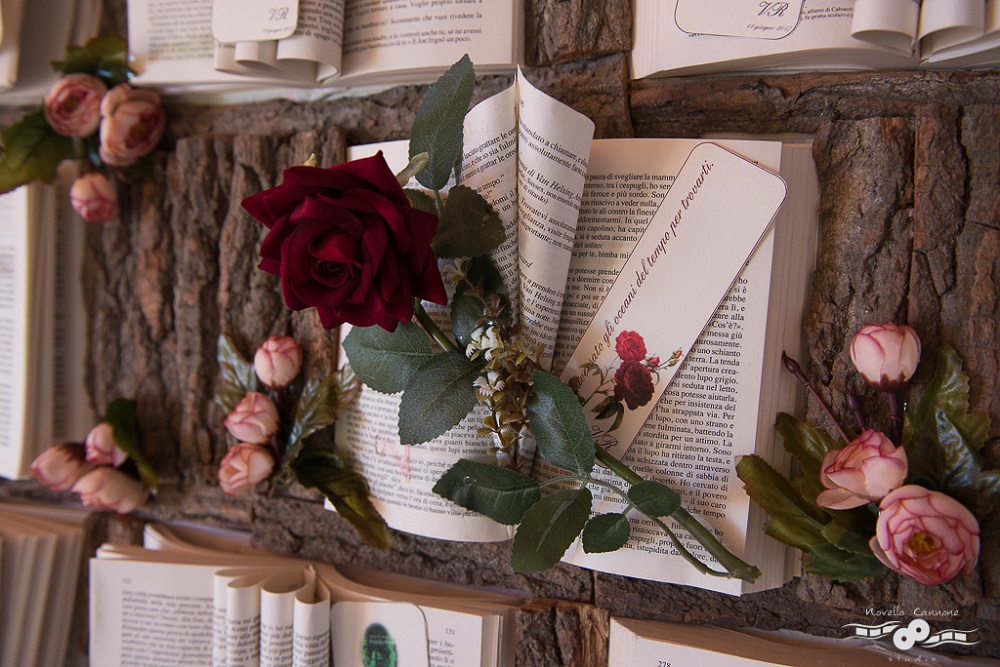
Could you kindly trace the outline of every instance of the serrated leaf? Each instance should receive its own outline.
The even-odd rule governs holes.
[[[875,532],[875,515],[863,508],[854,511],[844,512],[838,512],[832,521],[824,526],[821,533],[825,539],[835,546],[850,552],[863,555],[872,555],[869,540]]]
[[[473,382],[479,374],[479,367],[456,350],[434,355],[420,369],[419,374],[415,375],[405,389],[400,402],[399,417],[399,432],[401,441],[405,444],[421,444],[440,436],[459,423],[478,402]]]
[[[556,492],[538,502],[526,512],[515,535],[512,548],[511,564],[514,572],[527,573],[542,571],[557,564],[571,544],[584,528],[591,511],[592,495],[588,487],[570,489]]]
[[[3,152],[0,156],[0,194],[8,192],[20,186],[35,180],[41,180],[49,184],[54,180],[59,163],[65,158],[72,154],[72,140],[55,132],[49,125],[42,110],[39,109],[28,114],[16,123],[0,131],[0,141],[3,145]]]
[[[744,483],[744,487],[751,499],[768,513],[774,519],[782,517],[802,517],[809,522],[801,525],[808,528],[809,536],[804,535],[799,538],[802,543],[816,543],[823,526],[831,520],[829,513],[818,507],[813,499],[807,499],[784,477],[759,456],[749,455],[738,458],[736,466],[737,476]]]
[[[873,577],[887,569],[873,554],[865,555],[848,552],[828,544],[811,551],[805,560],[804,570],[836,581],[851,581]]]
[[[345,468],[339,458],[331,452],[306,452],[298,457],[292,464],[298,482],[307,488],[316,489],[328,499],[340,515],[349,521],[367,543],[378,548],[386,549],[391,545],[392,535],[384,520],[371,502],[368,485],[363,476]]]
[[[434,214],[436,216],[438,212],[435,205],[434,201],[425,191],[408,188],[403,190],[411,205],[411,206],[419,210]]]
[[[581,541],[585,553],[603,553],[615,551],[625,546],[630,536],[630,523],[626,516],[620,513],[609,513],[594,516],[587,521],[582,532]]]
[[[822,460],[827,451],[841,448],[845,443],[838,443],[824,430],[782,412],[777,415],[775,426],[776,430],[781,434],[784,447],[798,461],[803,473],[818,480]]]
[[[627,494],[629,499],[635,507],[648,516],[653,517],[665,517],[674,513],[681,505],[681,498],[679,493],[661,482],[650,480],[629,486]]]
[[[304,444],[305,438],[335,423],[340,402],[338,396],[341,380],[340,374],[336,373],[322,379],[311,379],[306,382],[295,403],[293,416],[286,437],[285,460],[287,466],[296,460]]]
[[[533,394],[528,406],[529,419],[539,453],[552,464],[581,476],[589,475],[593,468],[595,460],[595,447],[583,409],[572,390],[564,383],[553,375],[537,370],[533,375]]]
[[[458,185],[449,190],[442,216],[432,242],[432,249],[438,258],[470,257],[488,254],[502,243],[505,237],[505,229],[496,211],[478,192],[466,186]]]
[[[412,323],[400,323],[393,333],[376,326],[362,328],[354,327],[344,339],[343,346],[353,371],[363,383],[378,392],[392,394],[403,390],[423,364],[430,360],[434,355],[430,341],[422,328]]]
[[[461,459],[439,478],[433,488],[435,493],[467,509],[480,513],[504,525],[515,525],[519,523],[527,510],[541,499],[540,487],[537,481],[518,472],[496,465]]]
[[[135,400],[119,398],[112,401],[106,408],[103,420],[111,424],[113,438],[118,447],[127,454],[136,466],[141,480],[147,487],[154,491],[158,490],[158,479],[155,471],[150,463],[143,455],[139,447],[137,423],[137,404]]]
[[[102,78],[109,87],[126,82],[130,77],[131,71],[128,65],[127,43],[119,36],[105,36],[91,39],[83,46],[73,45],[67,46],[63,61],[52,63],[55,68],[65,73],[87,73]]]
[[[260,385],[252,363],[245,358],[236,348],[232,340],[225,335],[221,335],[217,342],[217,360],[219,367],[219,383],[214,399],[226,415],[232,412],[238,402],[243,399],[246,393],[250,391],[259,391]]]
[[[475,76],[471,59],[466,55],[447,70],[430,89],[417,111],[411,130],[409,149],[409,158],[426,151],[430,157],[428,164],[417,176],[418,183],[437,192],[446,185],[461,153],[464,135],[464,119],[470,104]]]
[[[471,341],[471,335],[479,325],[484,313],[484,303],[478,298],[462,293],[456,293],[452,300],[451,311],[451,318],[452,332],[461,349],[465,349]]]

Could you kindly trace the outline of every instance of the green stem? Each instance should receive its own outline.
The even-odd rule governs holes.
[[[414,310],[417,320],[420,325],[441,347],[447,351],[458,350],[457,346],[449,339],[428,314],[418,299],[414,299]]]
[[[720,573],[710,569],[699,561],[696,567],[706,574],[735,577],[745,581],[751,582],[761,575],[758,568],[745,562],[723,546],[712,533],[683,508],[679,508],[670,516],[690,534],[726,569],[727,573]],[[600,446],[595,446],[597,459],[616,475],[631,485],[637,485],[645,480]],[[664,529],[684,554],[683,547],[669,529],[663,524]],[[694,556],[689,554],[688,560],[697,560]]]

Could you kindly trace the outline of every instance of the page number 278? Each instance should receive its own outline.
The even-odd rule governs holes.
[[[667,661],[661,660],[657,660],[657,667],[671,667],[671,663]]]

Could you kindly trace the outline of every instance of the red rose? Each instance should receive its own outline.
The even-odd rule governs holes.
[[[619,357],[624,361],[640,361],[645,358],[647,352],[644,341],[641,335],[633,331],[623,331],[616,337],[616,351]]]
[[[647,404],[652,398],[654,387],[651,371],[644,365],[637,361],[627,360],[620,365],[615,374],[614,381],[614,395],[617,400],[624,400],[630,410],[634,410]]]
[[[448,302],[443,283],[430,243],[438,222],[436,216],[412,207],[380,152],[374,157],[344,163],[327,169],[302,166],[285,169],[283,184],[243,199],[243,207],[270,230],[261,246],[259,269],[280,276],[286,305],[295,311],[315,306],[325,328],[330,329],[346,322],[360,327],[378,325],[389,331],[412,318],[414,297],[440,304]]]

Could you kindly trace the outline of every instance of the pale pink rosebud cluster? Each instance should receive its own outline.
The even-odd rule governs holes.
[[[100,144],[99,153],[103,162],[109,165],[120,167],[130,166],[154,149],[162,137],[165,129],[165,115],[158,92],[147,89],[138,89],[123,83],[110,90],[101,102]]]
[[[116,188],[103,173],[92,171],[84,174],[77,178],[71,187],[69,194],[72,206],[84,221],[94,223],[111,221],[118,218],[120,212]]]
[[[80,73],[75,73],[61,77],[45,97],[43,104],[43,112],[47,121],[54,131],[65,136],[81,138],[88,136],[96,131],[101,121],[101,102],[107,90],[105,84],[96,77]]]
[[[146,500],[150,490],[140,481],[114,468],[108,467],[97,467],[83,475],[72,487],[72,491],[79,494],[84,505],[96,509],[114,511],[120,514],[132,512]]]
[[[854,508],[881,499],[904,482],[908,468],[906,455],[903,447],[897,447],[881,432],[868,429],[840,450],[831,450],[826,453],[821,464],[820,479],[826,490],[820,493],[815,502],[823,507],[841,510]]]
[[[84,444],[80,443],[64,443],[49,448],[40,454],[32,463],[29,468],[29,474],[45,487],[57,492],[64,492],[70,490],[73,486],[92,466],[86,461]]]
[[[227,494],[234,495],[251,488],[270,477],[275,467],[275,460],[271,452],[266,446],[242,442],[230,449],[222,461],[218,473],[219,487]]]
[[[96,466],[109,466],[118,467],[129,457],[117,444],[114,438],[112,425],[107,422],[101,422],[90,431],[85,439],[86,457],[87,462]]]
[[[276,405],[265,394],[250,391],[245,395],[226,418],[224,423],[228,431],[237,441],[254,444],[266,444],[277,433],[279,426],[279,417]]]
[[[271,336],[257,350],[254,357],[254,369],[261,382],[266,386],[272,389],[282,389],[288,386],[298,374],[302,364],[302,353],[301,349],[294,339],[288,336]]]
[[[887,323],[877,325],[865,324],[853,337],[850,348],[851,359],[857,369],[869,385],[880,391],[895,392],[902,388],[913,375],[919,362],[921,350],[921,343],[915,331],[910,326]]]
[[[916,485],[905,485],[891,492],[881,501],[875,536],[870,541],[871,550],[887,567],[925,585],[939,585],[949,581],[961,572],[971,574],[978,559],[980,548],[980,527],[972,513],[962,504],[950,496]]]

